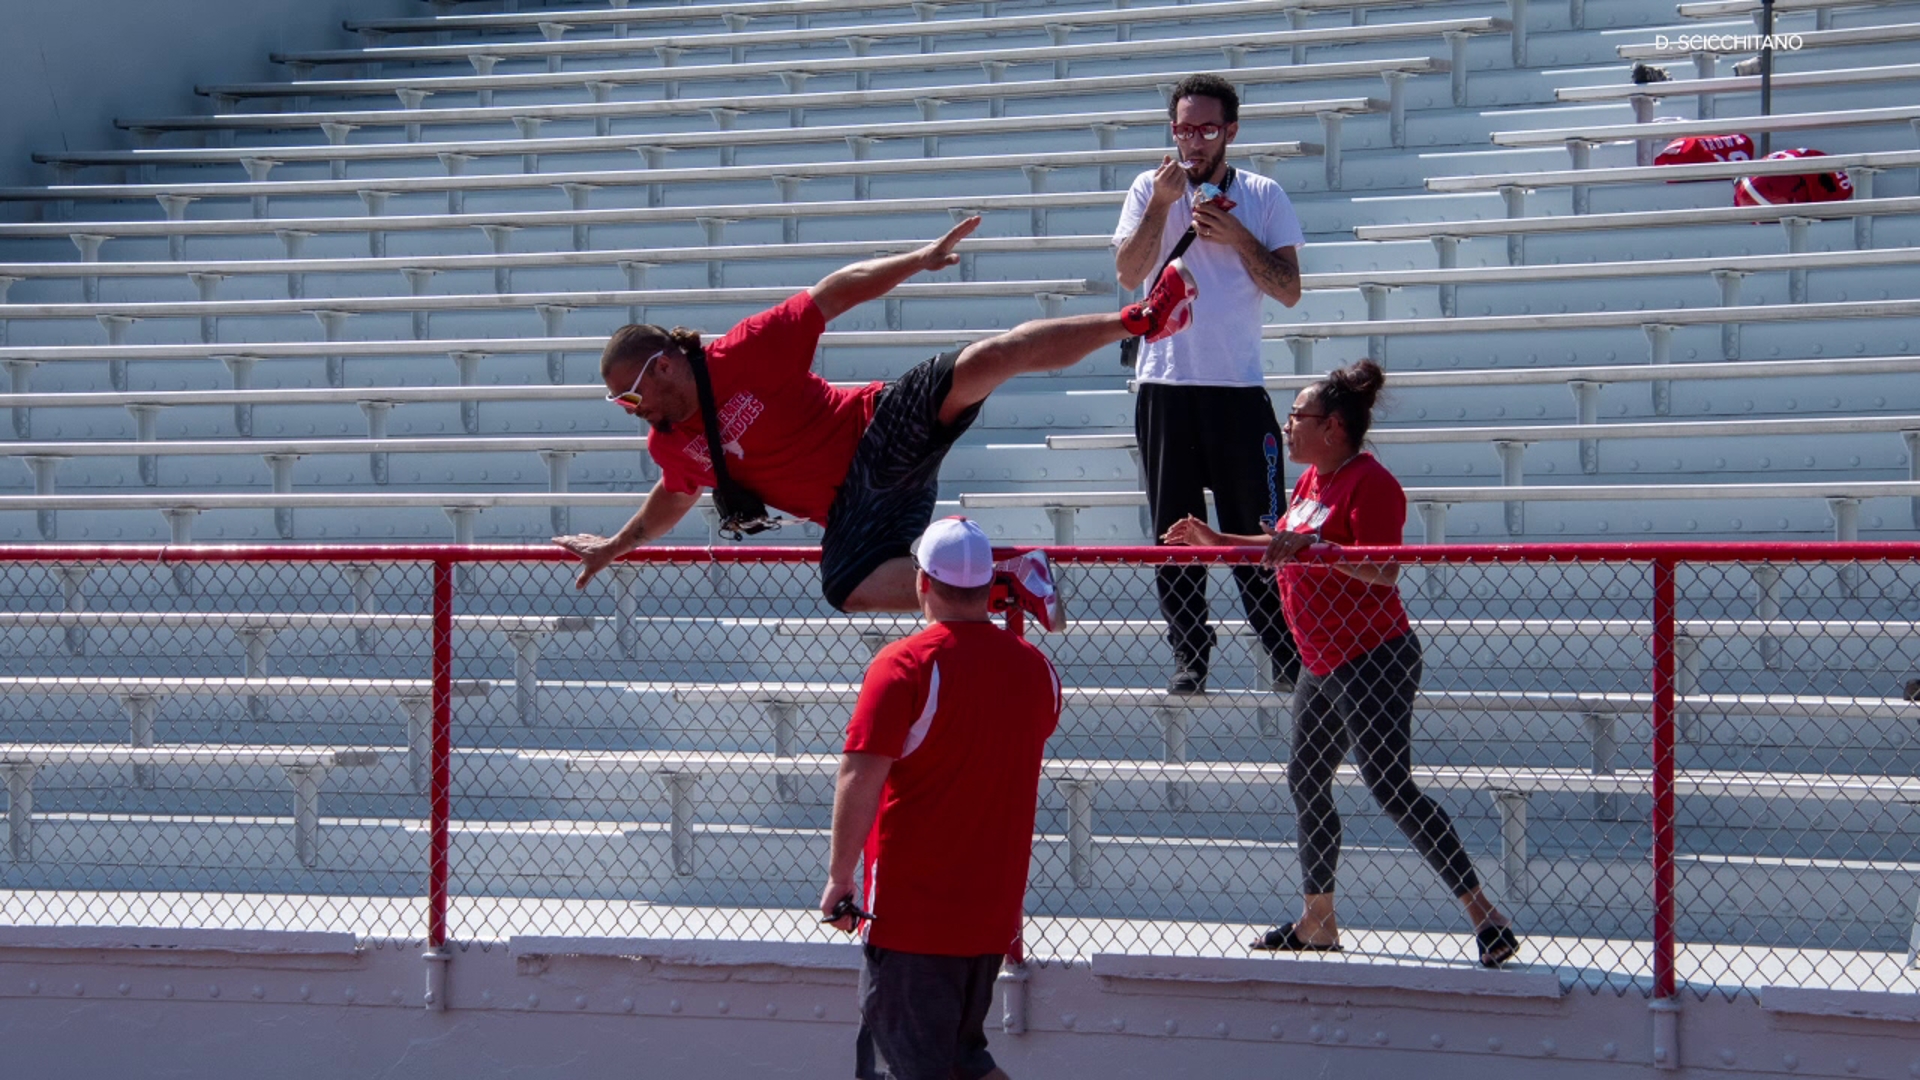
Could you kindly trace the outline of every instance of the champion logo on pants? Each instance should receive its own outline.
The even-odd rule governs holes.
[[[1279,450],[1278,441],[1273,434],[1267,433],[1263,440],[1263,450],[1266,462],[1266,482],[1269,505],[1268,512],[1260,518],[1263,526],[1271,529],[1278,523],[1280,516],[1280,503],[1278,493],[1279,461]]]

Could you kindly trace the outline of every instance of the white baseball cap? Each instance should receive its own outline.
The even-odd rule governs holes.
[[[954,516],[934,520],[910,548],[917,566],[934,579],[958,588],[972,588],[990,583],[994,575],[991,543],[984,531],[975,523],[963,517]]]

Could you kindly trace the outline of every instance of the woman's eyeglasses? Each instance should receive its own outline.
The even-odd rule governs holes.
[[[628,390],[618,394],[610,394],[605,398],[608,402],[617,404],[629,411],[637,409],[643,400],[638,391],[639,386],[653,362],[663,355],[666,350],[662,349],[651,355],[645,362]]]

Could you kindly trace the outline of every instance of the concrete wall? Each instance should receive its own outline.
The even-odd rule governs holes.
[[[342,17],[430,13],[419,0],[0,0],[0,99],[6,111],[0,125],[0,184],[47,182],[52,177],[29,160],[34,150],[132,145],[112,124],[114,117],[204,111],[207,103],[193,93],[194,83],[285,78],[284,69],[268,60],[269,51],[290,48],[312,49],[358,43],[340,25]]]
[[[417,947],[330,948],[326,935],[227,937],[188,931],[141,941],[142,931],[117,932],[118,947],[97,947],[110,932],[73,929],[26,938],[0,935],[0,1033],[9,1077],[129,1076],[301,1080],[371,1075],[454,1080],[507,1076],[561,1080],[608,1076],[671,1080],[848,1076],[852,1068],[857,953],[849,946],[773,947],[721,942],[616,942],[602,955],[570,955],[567,942],[456,951],[446,978],[444,1012],[424,1009],[425,967]],[[1117,957],[1034,970],[1024,987],[1026,1034],[1003,1030],[1004,997],[987,1025],[991,1052],[1012,1077],[1035,1078],[1402,1078],[1429,1080],[1626,1080],[1777,1077],[1894,1080],[1920,1074],[1912,993],[1765,992],[1761,999],[1688,995],[1658,1016],[1643,996],[1563,988],[1551,973],[1398,967],[1296,960],[1190,960]]]

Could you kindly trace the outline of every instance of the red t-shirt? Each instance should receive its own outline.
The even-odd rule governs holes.
[[[975,956],[1005,953],[1020,933],[1044,743],[1056,727],[1061,706],[1060,682],[1050,662],[1032,645],[991,623],[939,623],[882,649],[871,663],[850,723],[845,751],[892,757],[878,816],[865,848],[865,909],[877,917],[867,928],[868,943],[888,949],[934,955]]]
[[[774,307],[743,320],[705,350],[730,477],[778,509],[822,524],[872,416],[883,382],[852,389],[836,389],[810,369],[825,320],[809,294],[803,291]],[[665,489],[692,495],[715,484],[703,421],[699,413],[673,425],[672,433],[651,432],[647,450],[660,466]]]
[[[1346,662],[1412,630],[1396,587],[1365,583],[1326,564],[1288,562],[1280,567],[1278,577],[1286,618],[1300,650],[1303,664],[1313,674],[1324,676]],[[1308,467],[1295,486],[1283,528],[1298,533],[1318,535],[1322,541],[1343,546],[1391,546],[1401,544],[1407,504],[1401,484],[1370,454],[1363,452],[1322,480],[1315,467]]]

